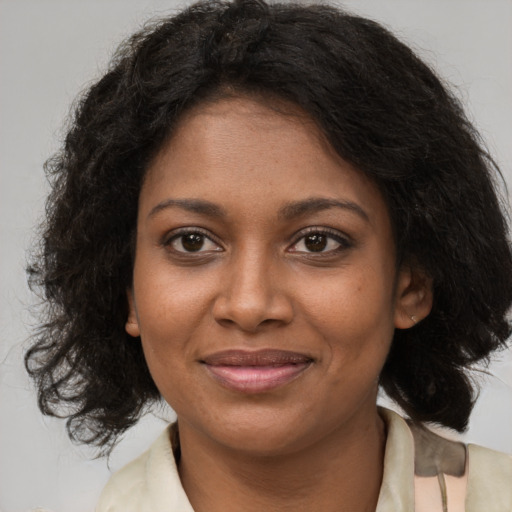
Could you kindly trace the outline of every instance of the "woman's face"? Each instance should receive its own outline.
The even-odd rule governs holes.
[[[188,113],[149,167],[140,195],[134,272],[127,332],[141,338],[147,363],[158,389],[177,414],[181,429],[188,428],[233,449],[267,453],[290,452],[336,432],[363,427],[376,419],[377,380],[389,350],[395,326],[410,327],[411,280],[410,271],[397,272],[393,237],[387,207],[377,187],[330,149],[311,120],[289,106],[293,113],[285,115],[249,98],[234,98],[203,105]]]

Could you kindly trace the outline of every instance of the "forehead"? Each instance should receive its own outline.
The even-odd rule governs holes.
[[[265,209],[276,211],[285,203],[302,200],[308,197],[322,197],[334,200],[352,201],[367,209],[372,220],[381,217],[388,219],[387,209],[381,194],[376,185],[361,172],[339,157],[314,121],[297,107],[285,102],[267,103],[255,98],[235,97],[199,105],[188,112],[180,121],[173,134],[155,157],[148,169],[140,200],[140,209],[147,212],[151,205],[170,197],[202,198],[212,202],[222,202],[228,211],[232,209],[239,215],[245,212],[253,216]]]

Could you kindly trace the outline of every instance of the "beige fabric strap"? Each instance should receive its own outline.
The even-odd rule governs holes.
[[[468,478],[467,473],[461,477],[457,477],[441,473],[435,477],[423,477],[415,476],[414,482],[415,492],[415,512],[465,512],[465,501]]]
[[[414,481],[415,495],[415,512],[464,512],[467,481],[467,453],[465,445],[460,442],[450,440],[440,436],[421,425],[410,422],[410,426],[414,439],[415,477]]]
[[[436,476],[421,476],[415,475],[414,483],[415,491],[415,512],[512,512],[512,457],[480,446],[469,445],[467,450],[468,454],[464,474],[456,476],[447,474],[440,471]],[[434,438],[430,441],[435,443]]]

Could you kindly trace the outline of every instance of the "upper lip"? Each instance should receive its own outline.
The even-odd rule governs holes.
[[[214,353],[203,358],[200,362],[213,366],[266,366],[292,364],[303,364],[312,362],[313,358],[304,354],[290,351],[275,349],[265,349],[253,351],[234,349]]]

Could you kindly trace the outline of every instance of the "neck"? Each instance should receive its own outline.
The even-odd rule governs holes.
[[[193,507],[196,512],[282,511],[292,510],[334,512],[366,512],[375,511],[382,478],[385,438],[385,426],[376,412],[373,418],[357,425],[343,426],[316,442],[299,451],[271,456],[259,456],[252,453],[241,453],[219,444],[185,424],[180,423],[181,460],[179,470],[183,486]]]

